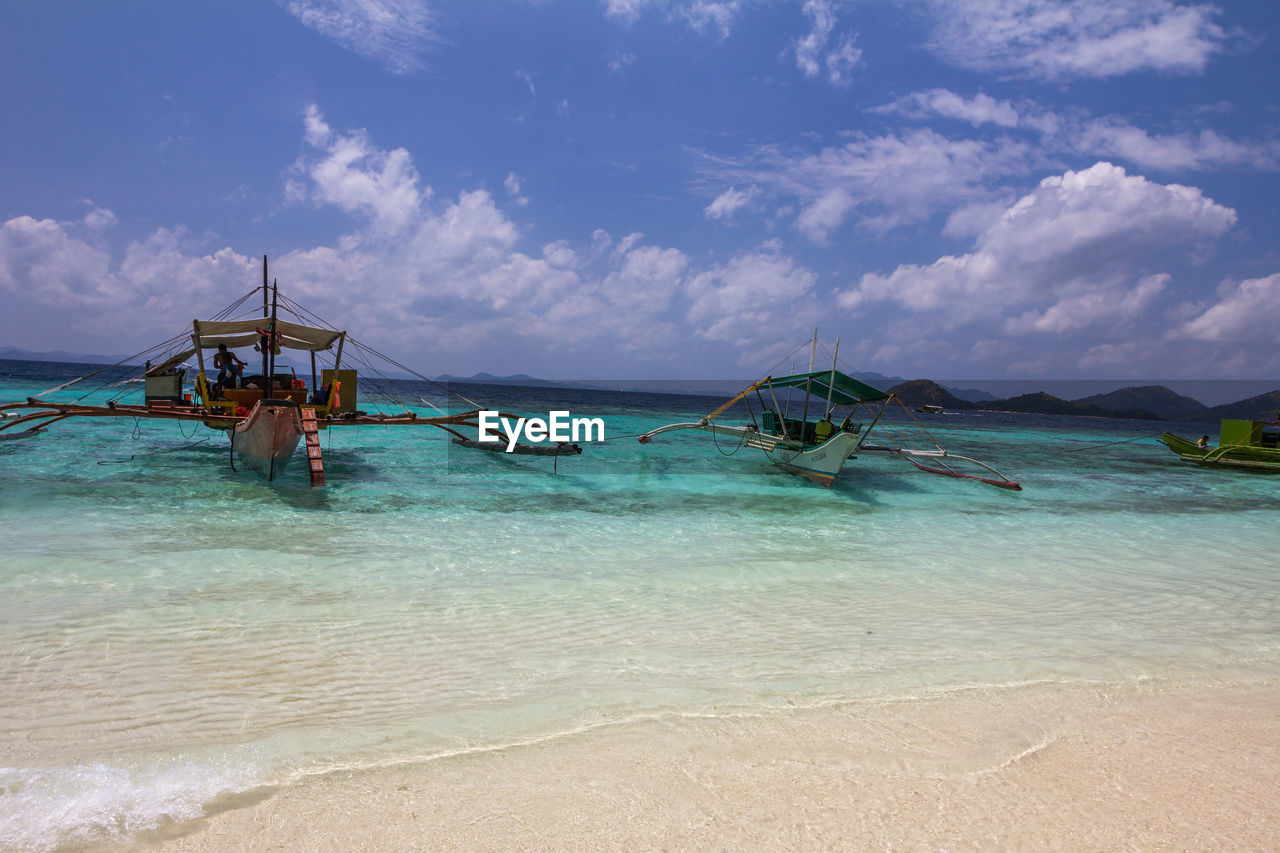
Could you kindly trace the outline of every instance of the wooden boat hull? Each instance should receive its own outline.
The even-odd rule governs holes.
[[[1276,473],[1280,473],[1280,450],[1248,445],[1222,445],[1217,447],[1201,448],[1194,442],[1170,433],[1164,433],[1160,440],[1183,460],[1206,466],[1244,469]]]
[[[840,431],[818,446],[802,450],[798,450],[781,445],[765,452],[772,462],[787,472],[827,487],[831,486],[846,461],[852,457],[858,446],[859,436],[850,432]]]
[[[290,401],[266,400],[256,402],[247,416],[229,432],[235,457],[240,463],[270,480],[284,471],[304,434],[298,407]]]

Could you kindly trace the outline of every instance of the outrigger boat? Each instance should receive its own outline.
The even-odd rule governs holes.
[[[157,419],[201,424],[229,435],[231,457],[272,481],[281,474],[294,457],[297,446],[305,441],[311,485],[325,485],[319,432],[328,428],[354,426],[432,426],[450,433],[457,445],[491,450],[502,446],[470,439],[466,431],[479,429],[480,404],[453,393],[473,408],[453,414],[418,398],[441,413],[435,416],[421,416],[386,391],[385,378],[373,368],[375,358],[420,380],[449,390],[323,323],[268,284],[267,259],[263,258],[263,284],[209,320],[193,320],[191,330],[151,349],[20,402],[0,406],[0,440],[31,438],[59,421],[81,417]],[[123,401],[137,379],[111,384],[124,388],[102,403],[85,402],[93,390],[72,403],[42,399],[101,373],[156,354],[143,368],[143,402]],[[227,382],[211,381],[206,370],[205,351],[253,346],[262,352],[262,373]],[[353,352],[364,367],[376,375],[371,380],[400,410],[370,413],[357,408],[357,371],[343,365],[344,351]],[[310,385],[292,369],[280,372],[275,358],[284,348],[310,353]],[[577,444],[555,446],[516,444],[510,452],[532,455],[561,455],[582,452]],[[237,313],[261,290],[262,316],[244,317]],[[189,394],[185,382],[192,356],[199,366]],[[317,370],[317,355],[331,359],[331,365]],[[281,309],[295,319],[281,319]]]
[[[1202,446],[1195,442],[1167,432],[1162,435],[1161,441],[1183,460],[1205,466],[1243,469],[1267,472],[1280,473],[1280,429],[1271,427],[1280,427],[1280,412],[1275,422],[1248,420],[1225,419],[1221,421],[1219,445],[1215,447],[1209,444]]]
[[[1021,490],[1021,486],[982,461],[948,452],[945,448],[919,449],[871,443],[867,440],[891,404],[903,405],[893,396],[838,370],[838,339],[830,369],[813,370],[819,340],[815,331],[808,372],[779,376],[768,375],[743,389],[731,399],[698,421],[667,424],[637,437],[645,445],[658,435],[674,431],[697,430],[737,440],[737,449],[745,446],[762,451],[771,462],[785,471],[830,488],[848,460],[860,453],[879,454],[904,458],[921,471],[972,480],[1010,490]],[[722,418],[740,403],[745,404],[751,423],[724,423]],[[974,464],[988,476],[958,471],[958,464]],[[792,402],[792,392],[801,391],[802,399]],[[800,418],[791,417],[792,407],[800,409]],[[759,418],[752,404],[753,397],[759,407]]]

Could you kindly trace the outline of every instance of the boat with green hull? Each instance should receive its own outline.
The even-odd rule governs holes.
[[[1224,419],[1221,425],[1219,442],[1216,447],[1209,443],[1201,444],[1167,432],[1162,435],[1161,441],[1183,460],[1206,466],[1231,468],[1280,473],[1280,431],[1277,422]]]

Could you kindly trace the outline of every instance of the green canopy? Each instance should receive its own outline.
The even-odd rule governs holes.
[[[761,389],[806,388],[811,395],[825,399],[830,396],[831,403],[845,405],[886,400],[890,395],[872,387],[838,371],[824,370],[781,377],[770,377],[758,387]]]

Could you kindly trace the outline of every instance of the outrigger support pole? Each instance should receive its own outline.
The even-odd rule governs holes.
[[[764,384],[771,378],[766,376],[765,378],[747,387],[712,412],[701,419],[703,422],[710,421],[728,409],[740,400],[746,397],[753,391]]]

